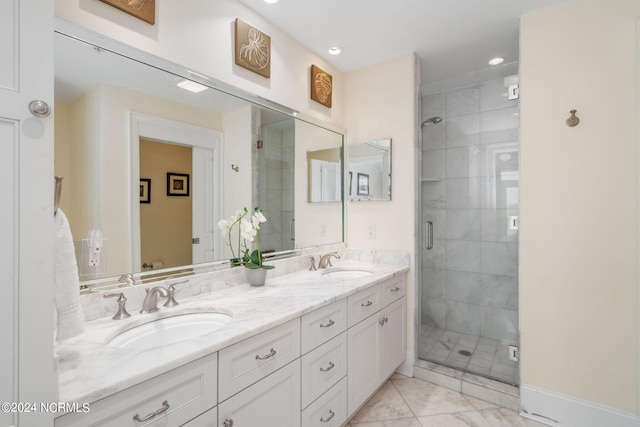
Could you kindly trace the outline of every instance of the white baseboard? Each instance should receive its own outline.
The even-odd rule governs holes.
[[[415,355],[411,352],[407,352],[406,357],[404,361],[395,371],[399,373],[408,377],[413,377],[413,371],[415,359]]]
[[[520,386],[521,415],[549,426],[566,427],[600,427],[605,426],[628,427],[638,427],[640,422],[637,414],[624,411],[590,401],[529,385],[524,384]]]

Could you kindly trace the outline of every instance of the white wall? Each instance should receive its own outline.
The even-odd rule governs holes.
[[[640,3],[635,0],[570,1],[523,17],[521,31],[521,210],[520,263],[521,383],[526,387],[548,390],[623,411],[638,414],[638,100],[638,64],[637,21],[640,16]],[[575,129],[564,125],[571,109],[576,109],[581,122]],[[544,407],[536,409],[542,416],[556,416],[542,411],[550,409]],[[523,396],[523,408],[531,403]]]
[[[150,25],[102,2],[94,0],[56,0],[56,16],[191,69],[312,116],[343,127],[343,78],[341,73],[286,34],[238,2],[231,0],[156,1],[156,25]],[[272,47],[271,79],[267,79],[234,64],[233,53],[234,22],[236,18],[242,19],[270,36]],[[329,109],[310,99],[310,68],[313,63],[333,75],[333,108]]]
[[[416,129],[415,123],[416,117],[415,97],[418,83],[415,76],[415,54],[408,54],[349,73],[345,77],[345,123],[348,130],[348,143],[359,142],[386,137],[392,138],[392,201],[352,202],[348,204],[348,246],[358,248],[409,251],[411,270],[408,274],[407,329],[408,352],[413,352],[414,342],[415,288],[414,272],[415,258],[414,242],[415,180],[414,165]],[[376,239],[368,239],[368,227],[372,223],[376,228]]]

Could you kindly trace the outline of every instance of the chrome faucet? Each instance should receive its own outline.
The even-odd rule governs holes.
[[[140,313],[152,313],[159,310],[157,306],[157,297],[159,293],[162,298],[168,298],[169,294],[168,290],[161,286],[157,286],[150,289],[146,288],[146,296],[143,302],[142,308]]]
[[[327,268],[332,266],[331,261],[331,257],[333,257],[336,259],[340,259],[340,257],[337,252],[331,252],[320,257],[320,259],[318,263],[318,268],[323,269]]]

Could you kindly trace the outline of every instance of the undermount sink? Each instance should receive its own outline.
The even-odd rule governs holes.
[[[194,312],[182,312],[168,315],[140,324],[136,324],[117,333],[106,343],[111,346],[127,349],[142,349],[153,348],[178,342],[201,336],[220,328],[232,320],[231,312],[215,311],[196,311]]]
[[[350,279],[366,277],[370,276],[374,273],[368,270],[355,268],[335,268],[324,270],[321,274],[333,279]]]

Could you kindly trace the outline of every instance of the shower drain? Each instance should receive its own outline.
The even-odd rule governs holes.
[[[471,352],[467,350],[460,350],[457,352],[461,355],[466,356],[472,356],[472,352]]]

